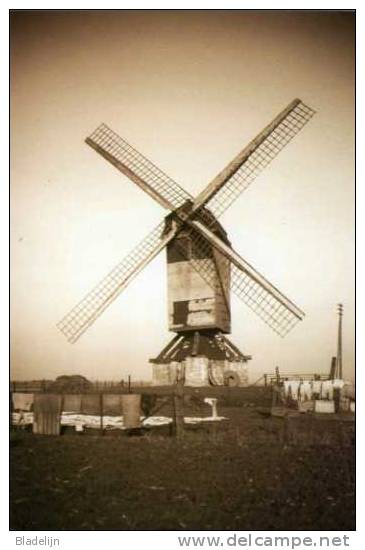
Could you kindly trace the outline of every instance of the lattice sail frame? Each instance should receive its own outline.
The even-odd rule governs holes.
[[[199,214],[203,213],[202,209],[207,208],[216,218],[220,216],[305,125],[316,112],[299,100],[294,100],[280,120],[274,126],[275,121],[260,135],[250,144],[251,148],[245,158],[245,150],[228,165],[229,177],[221,178],[220,185],[207,199],[200,203],[198,208]],[[70,342],[75,342],[138,273],[173,237],[165,239],[165,222],[162,222],[123,260],[61,320],[58,326]],[[136,183],[167,209],[175,210],[183,206],[187,201],[192,202],[193,197],[168,176],[106,125],[102,124],[86,139],[87,143]],[[267,324],[276,332],[282,336],[288,333],[300,319],[248,275],[234,265],[231,265],[231,290]],[[206,262],[192,260],[192,265],[208,283],[214,285],[217,273],[208,258]],[[203,251],[213,246],[199,233],[193,231],[193,238]],[[213,225],[206,220],[207,227]]]
[[[272,161],[293,137],[306,125],[315,113],[315,111],[303,103],[299,102],[254,150],[211,199],[207,200],[204,205],[217,219]],[[271,328],[278,334],[283,337],[294,328],[301,318],[293,313],[270,293],[248,275],[236,266],[231,263],[231,291],[239,298]],[[190,259],[191,266],[204,278],[209,285],[214,286],[216,278],[216,273],[211,261],[209,261],[211,245],[202,235],[192,230],[191,235],[194,245],[200,249],[202,255],[206,257],[206,261]],[[208,220],[204,220],[207,226],[212,225]],[[184,253],[182,247],[180,253]]]
[[[258,176],[272,161],[281,151],[309,121],[315,113],[315,111],[300,101],[254,150],[243,163],[239,165],[232,175],[224,184],[204,205],[207,208],[218,218]]]
[[[102,155],[111,162],[114,160],[120,163],[119,169],[127,168],[130,173],[126,173],[130,177],[132,173],[135,175],[151,189],[155,191],[155,197],[160,196],[163,200],[165,207],[175,209],[180,207],[188,200],[194,198],[171,178],[112,130],[105,124],[102,124],[85,140],[90,146],[97,145],[97,151],[101,154],[106,153],[110,156]]]
[[[291,311],[269,292],[247,274],[240,269],[231,262],[230,289],[241,300],[271,328],[279,335],[283,337],[290,332],[302,318]],[[191,258],[189,259],[186,255],[185,249],[179,245],[178,240],[176,242],[182,256],[189,260],[192,266],[208,284],[214,288],[216,281],[217,274],[212,261],[213,257],[212,250],[212,245],[200,234],[196,231],[192,230],[190,236],[195,248],[200,250],[200,256],[205,258],[204,260]]]
[[[165,221],[163,221],[153,230],[119,263],[57,324],[58,327],[70,342],[74,343],[85,331],[100,315],[105,309],[122,291],[127,285],[147,263],[157,255],[175,235],[174,229],[170,234],[166,235]]]

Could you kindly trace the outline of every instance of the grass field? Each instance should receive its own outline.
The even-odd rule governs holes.
[[[169,427],[164,427],[146,432],[143,436],[128,436],[123,432],[108,432],[103,436],[94,433],[81,435],[65,434],[60,437],[38,436],[23,431],[11,433],[11,530],[256,530],[260,529],[281,530],[295,529],[312,530],[351,530],[355,528],[353,423],[301,417],[290,422],[264,415],[257,406],[267,404],[265,393],[246,393],[244,401],[239,390],[222,395],[219,413],[229,419],[217,425],[189,426],[183,439],[178,441],[169,435]],[[197,406],[192,400],[185,414],[196,414]]]

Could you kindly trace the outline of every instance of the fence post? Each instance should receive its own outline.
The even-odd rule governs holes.
[[[99,395],[100,414],[100,435],[103,435],[103,395],[102,391]]]
[[[279,384],[280,384],[280,376],[279,367],[277,366],[275,367],[276,383]]]
[[[267,374],[264,374],[264,386],[267,387]]]
[[[13,403],[12,396],[13,392],[11,390],[10,392],[9,406],[10,420],[10,427],[14,426],[13,425]]]
[[[184,409],[183,405],[184,393],[184,382],[182,379],[177,381],[176,388],[174,391],[173,396],[174,421],[174,429],[176,438],[180,439],[184,437]]]

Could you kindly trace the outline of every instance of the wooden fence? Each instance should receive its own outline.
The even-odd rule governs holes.
[[[63,390],[55,386],[57,381],[53,380],[15,381],[10,381],[10,392],[38,393],[42,392],[65,393],[124,393],[129,392],[132,388],[136,388],[140,389],[145,388],[149,390],[153,390],[152,382],[133,380],[133,382],[130,377],[126,380],[119,381],[95,381],[83,386],[79,386],[74,389],[67,387]],[[329,374],[307,373],[290,373],[277,372],[273,373],[266,373],[262,375],[254,382],[248,386],[270,386],[277,381],[283,382],[285,379],[306,381],[315,379],[322,380],[328,380]]]
[[[42,392],[65,393],[126,393],[132,388],[141,388],[153,385],[149,382],[141,381],[103,381],[95,381],[88,384],[78,386],[73,389],[65,386],[64,390],[57,386],[57,381],[53,380],[38,380],[34,381],[10,381],[10,392],[40,393]]]
[[[329,374],[307,373],[269,373],[263,375],[264,385],[266,386],[271,385],[276,382],[282,382],[286,380],[308,381],[317,379],[318,380],[329,380]]]

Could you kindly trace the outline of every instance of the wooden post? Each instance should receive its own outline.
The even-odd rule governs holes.
[[[334,380],[336,377],[336,369],[337,359],[334,355],[331,360],[330,376],[329,378],[330,380]]]
[[[13,401],[12,397],[13,393],[11,389],[10,390],[9,408],[10,420],[10,427],[14,426],[13,425]]]
[[[333,396],[335,409],[335,413],[338,413],[340,410],[340,389],[338,388],[334,388],[333,391]]]
[[[277,365],[275,368],[276,380],[276,382],[279,386],[280,382],[280,375],[279,368]]]
[[[279,395],[280,391],[279,387],[276,382],[273,386],[272,384],[271,392],[272,390],[272,408],[276,407],[279,403]]]
[[[131,375],[128,375],[128,393],[131,393]]]
[[[338,331],[337,352],[337,365],[336,374],[340,380],[341,378],[342,380],[342,374],[343,376],[342,369],[342,325],[343,309],[343,305],[340,303],[338,306],[339,321],[338,324]]]
[[[264,386],[267,387],[267,374],[264,374]]]
[[[198,353],[199,347],[200,335],[198,331],[195,331],[194,333],[193,342],[193,346],[191,354],[192,356],[196,356]]]
[[[177,381],[176,387],[173,396],[174,421],[174,430],[176,438],[179,439],[183,438],[184,434],[184,408],[183,404],[184,394],[184,383],[183,379]]]
[[[100,414],[100,435],[103,435],[103,393],[101,392],[99,396]]]

